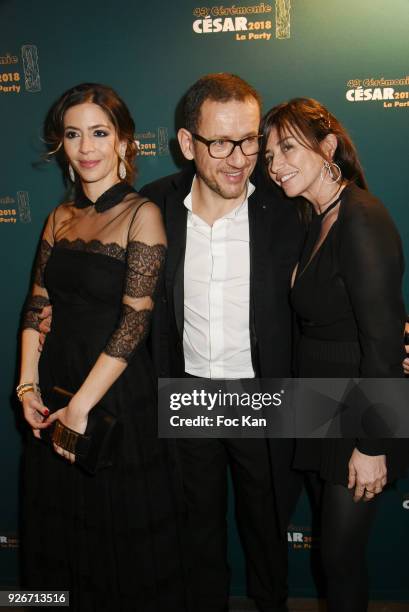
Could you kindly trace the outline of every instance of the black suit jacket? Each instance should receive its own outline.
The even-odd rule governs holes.
[[[250,196],[248,204],[250,248],[250,304],[249,321],[252,362],[257,377],[278,378],[291,376],[294,323],[295,318],[290,307],[289,298],[291,274],[298,259],[305,236],[305,226],[301,223],[296,202],[285,197],[279,188],[268,179],[261,168],[257,167],[251,179],[257,190]],[[187,210],[183,202],[191,189],[195,169],[193,164],[181,172],[165,177],[147,185],[140,190],[140,194],[160,205],[165,223],[168,241],[167,261],[161,282],[152,321],[150,341],[153,360],[159,377],[183,377],[185,370],[183,350],[184,302],[184,261],[186,244]],[[295,441],[286,439],[270,439],[269,443],[272,465],[277,514],[276,519],[281,535],[285,538],[289,518],[297,500],[301,484],[300,475],[291,469]]]
[[[262,170],[257,168],[251,179],[257,190],[250,196],[248,206],[250,245],[250,303],[249,322],[252,362],[257,377],[286,377],[291,375],[292,343],[292,315],[289,302],[290,279],[292,271],[298,259],[305,232],[294,201],[287,199],[275,185],[264,176]],[[193,164],[179,173],[165,177],[147,185],[140,190],[140,194],[160,205],[166,228],[168,243],[167,261],[153,320],[151,336],[153,358],[159,377],[183,377],[185,369],[183,351],[184,301],[184,262],[186,243],[187,211],[183,201],[190,191],[195,171]]]

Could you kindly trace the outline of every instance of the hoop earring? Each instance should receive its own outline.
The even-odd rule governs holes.
[[[119,152],[120,161],[118,169],[118,173],[121,180],[125,179],[127,174],[125,162],[126,147],[127,148],[126,144],[122,144],[120,147]]]
[[[327,184],[332,184],[336,183],[340,181],[342,177],[342,173],[339,165],[334,162],[329,162],[325,160],[322,167],[320,176],[322,181]]]
[[[72,182],[75,183],[75,173],[73,168],[70,163],[68,166],[68,170],[69,176]]]

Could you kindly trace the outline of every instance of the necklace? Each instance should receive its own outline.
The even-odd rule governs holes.
[[[319,222],[320,227],[322,222],[322,221],[327,214],[338,205],[341,200],[342,196],[342,191],[335,201],[329,205],[325,211],[318,215],[314,218],[312,223]],[[311,255],[308,261],[300,272],[298,274],[298,270],[294,281],[294,285],[297,280],[303,275],[306,269],[307,269],[321,247],[326,238],[326,236],[317,249],[312,251]]]
[[[325,211],[324,211],[318,215],[317,216],[321,221],[327,214],[328,213],[340,202],[342,195],[343,194],[340,194],[337,199],[326,208]]]

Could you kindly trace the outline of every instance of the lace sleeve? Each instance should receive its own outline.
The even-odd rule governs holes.
[[[144,342],[149,331],[151,313],[154,307],[155,293],[159,278],[164,264],[166,250],[164,229],[159,209],[153,203],[147,202],[136,213],[128,245],[126,263],[127,267],[121,316],[118,326],[107,343],[104,352],[108,355],[124,361],[129,362],[140,344]]]
[[[45,287],[44,275],[47,263],[52,251],[53,239],[53,233],[54,215],[52,214],[48,218],[44,232],[38,250],[34,268],[34,279],[31,294],[27,297],[23,311],[22,329],[33,329],[39,332],[39,324],[40,322],[39,315],[44,307],[50,304],[48,293]]]

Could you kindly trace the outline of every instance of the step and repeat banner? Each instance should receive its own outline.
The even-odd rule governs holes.
[[[0,5],[0,103],[1,129],[0,152],[1,353],[0,422],[1,474],[0,535],[0,585],[15,585],[18,573],[18,485],[21,442],[18,409],[13,394],[17,373],[19,317],[28,286],[33,257],[45,216],[64,197],[64,186],[56,165],[41,163],[41,133],[43,120],[50,105],[66,89],[85,80],[112,85],[125,100],[134,116],[140,145],[138,186],[176,170],[178,155],[175,137],[180,99],[188,87],[204,73],[225,71],[239,74],[261,92],[266,110],[276,103],[295,96],[313,97],[324,103],[348,128],[361,156],[371,190],[383,200],[398,226],[409,260],[409,192],[408,169],[409,115],[409,6],[407,0],[341,0],[270,0],[266,3],[247,0],[220,4],[205,0],[154,0],[122,3],[106,0],[103,5],[87,0],[29,2],[25,0],[1,0]],[[409,600],[408,560],[409,532],[409,480],[403,480],[382,496],[369,552],[372,597]],[[307,497],[302,497],[287,532],[290,555],[290,588],[292,596],[314,596],[314,559],[319,535],[313,527]],[[244,562],[231,511],[230,550],[233,594],[241,595],[245,591]],[[407,305],[409,284],[406,279],[405,290]]]

